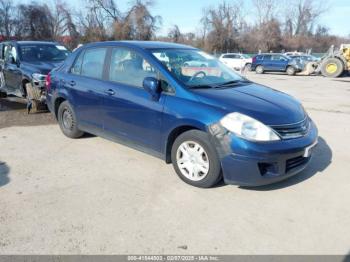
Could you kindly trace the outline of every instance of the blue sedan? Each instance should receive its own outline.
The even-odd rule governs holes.
[[[62,66],[52,71],[46,79],[47,103],[50,110],[58,120],[62,133],[71,138],[79,138],[86,132],[125,144],[164,159],[166,163],[172,163],[177,174],[186,183],[199,187],[212,187],[222,179],[229,184],[256,186],[272,183],[291,177],[305,168],[311,159],[313,147],[317,144],[318,131],[315,125],[299,102],[291,96],[252,82],[238,75],[210,55],[200,50],[189,46],[170,43],[133,41],[105,42],[88,44],[76,50],[65,62]],[[208,66],[204,67],[188,66],[189,61],[204,61]]]

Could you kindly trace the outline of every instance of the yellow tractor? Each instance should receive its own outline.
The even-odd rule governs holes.
[[[335,51],[333,46],[331,46],[331,47],[324,57],[323,57],[319,63],[316,71],[321,72],[322,75],[326,77],[334,77],[332,78],[338,77],[344,73],[346,71],[350,70],[350,44],[342,44],[339,50]]]

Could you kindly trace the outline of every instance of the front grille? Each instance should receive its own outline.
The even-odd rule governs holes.
[[[293,124],[286,125],[282,125],[270,126],[284,139],[288,139],[295,138],[303,136],[308,132],[310,125],[310,121],[308,117],[306,117],[303,121]]]
[[[309,157],[307,158],[302,156],[298,156],[300,157],[297,157],[290,159],[286,161],[286,168],[285,172],[287,173],[291,170],[300,166],[302,166],[306,164],[309,160],[310,159]]]

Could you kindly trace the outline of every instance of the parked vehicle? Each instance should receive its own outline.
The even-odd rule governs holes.
[[[299,102],[288,95],[249,81],[235,73],[213,57],[196,48],[172,43],[129,41],[87,44],[71,55],[62,66],[52,71],[47,77],[47,106],[57,119],[63,133],[70,138],[79,138],[86,132],[120,142],[155,155],[172,164],[179,177],[188,184],[200,187],[211,187],[223,178],[226,183],[250,186],[264,185],[282,180],[295,175],[306,167],[310,160],[313,148],[317,144],[318,130]],[[183,65],[189,56],[193,60],[202,59],[213,66],[206,68],[188,68]],[[170,62],[167,67],[158,57]]]
[[[69,51],[63,46],[57,43],[51,42],[23,41],[11,41],[0,43],[0,91],[2,96],[9,94],[27,98],[33,102],[36,109],[42,101],[43,103],[43,92],[45,88],[45,80],[46,76],[50,70],[59,65],[65,60],[69,53]]]
[[[236,53],[225,53],[227,54],[222,54],[218,59],[229,67],[237,71],[239,71],[245,68],[249,70],[251,70],[252,59],[249,55]]]
[[[295,59],[293,59],[289,57],[282,54],[276,54],[270,53],[268,54],[260,54],[253,57],[251,69],[256,72],[256,73],[261,74],[265,72],[285,72],[289,75],[294,75],[298,72],[299,72],[303,70],[303,66],[301,62]]]
[[[315,72],[320,72],[323,76],[328,77],[333,77],[333,78],[341,76],[345,71],[350,71],[350,44],[342,44],[338,50],[335,50],[334,46],[332,46],[321,60],[319,63],[318,67]]]
[[[206,61],[202,60],[188,60],[190,61],[185,61],[183,65],[183,66],[188,67],[208,67],[209,65],[210,64]]]
[[[306,54],[302,55],[291,55],[289,56],[290,58],[299,60],[303,63],[313,62],[317,62],[320,61],[320,58],[310,55],[305,55]]]

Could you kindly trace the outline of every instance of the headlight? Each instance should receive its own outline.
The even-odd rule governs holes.
[[[32,74],[33,79],[36,81],[45,81],[46,77],[46,75],[41,74],[37,73],[33,73],[35,74]]]
[[[260,141],[275,141],[280,140],[279,136],[269,127],[258,121],[248,116],[235,112],[227,115],[220,121],[221,125],[231,132],[237,135],[249,140]]]

